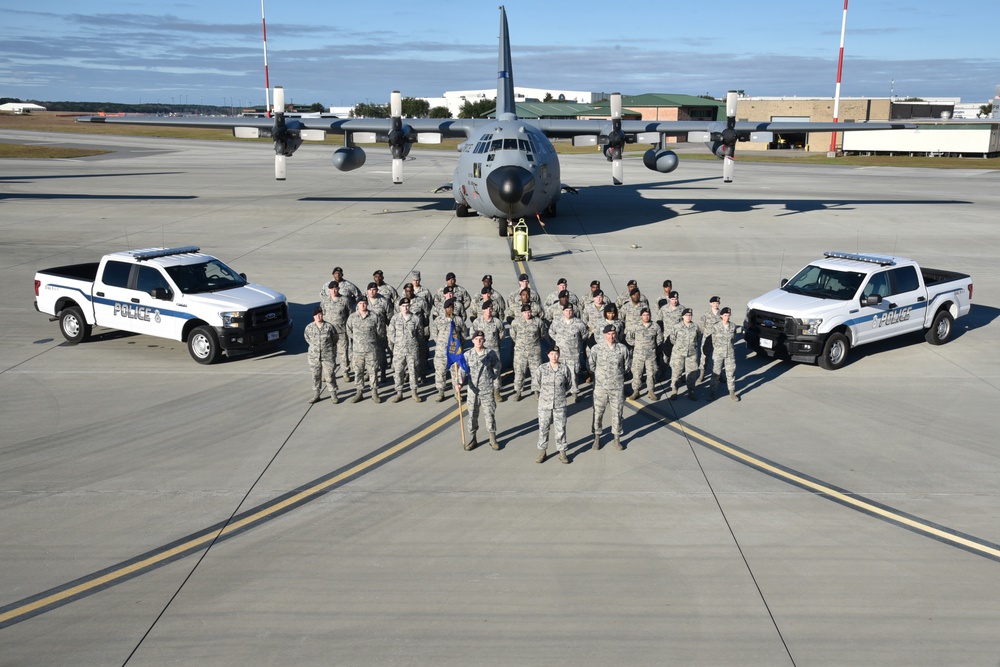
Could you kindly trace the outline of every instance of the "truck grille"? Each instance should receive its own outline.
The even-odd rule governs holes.
[[[251,309],[247,311],[246,320],[248,330],[264,328],[275,328],[287,324],[288,320],[288,312],[286,303],[279,303],[267,306]]]
[[[774,333],[789,333],[794,327],[794,320],[780,314],[765,311],[751,310],[748,317],[749,325],[762,331],[766,331]]]

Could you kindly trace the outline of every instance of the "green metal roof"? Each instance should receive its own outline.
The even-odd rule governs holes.
[[[575,118],[581,116],[610,116],[610,100],[591,103],[551,102],[516,102],[516,113],[519,118],[529,119],[546,118]],[[688,95],[649,94],[622,97],[624,116],[640,116],[639,112],[630,107],[713,107],[717,109],[716,118],[724,117],[725,102]],[[484,117],[496,117],[496,108],[482,115]]]

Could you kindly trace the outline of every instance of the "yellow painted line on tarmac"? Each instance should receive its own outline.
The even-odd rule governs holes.
[[[386,461],[456,419],[457,410],[453,410],[393,445],[382,449],[334,475],[323,478],[278,500],[270,501],[218,529],[208,529],[178,543],[172,544],[105,570],[82,578],[64,588],[54,589],[13,604],[0,613],[0,628],[13,624],[49,609],[110,586],[150,569],[198,551],[215,541],[252,527],[308,501],[336,486]]]
[[[733,459],[747,464],[770,475],[829,498],[841,504],[901,526],[912,531],[1000,562],[1000,545],[949,529],[824,483],[793,470],[785,468],[742,449],[717,439],[678,420],[669,417],[650,406],[628,398],[629,403],[637,410],[683,435]]]

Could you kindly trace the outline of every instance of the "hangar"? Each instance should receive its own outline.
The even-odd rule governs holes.
[[[0,112],[11,113],[18,115],[35,111],[45,111],[46,107],[32,103],[22,102],[9,102],[0,105]]]

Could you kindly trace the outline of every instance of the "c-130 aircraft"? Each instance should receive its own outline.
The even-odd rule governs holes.
[[[549,138],[573,139],[574,145],[600,145],[611,164],[613,185],[623,184],[622,152],[627,143],[652,144],[642,157],[645,167],[666,174],[678,168],[678,155],[667,148],[665,137],[687,134],[688,140],[702,142],[723,161],[723,180],[727,183],[733,179],[735,148],[738,141],[772,141],[774,132],[830,132],[915,128],[913,124],[880,122],[850,123],[776,122],[736,122],[737,92],[729,91],[726,97],[726,121],[650,121],[622,120],[621,93],[610,95],[611,120],[543,119],[519,119],[516,114],[508,25],[504,6],[500,6],[500,39],[497,82],[496,118],[454,119],[403,119],[401,92],[391,92],[389,119],[361,118],[287,117],[282,87],[274,87],[274,118],[194,118],[92,117],[77,119],[81,122],[221,128],[232,128],[235,136],[246,138],[270,137],[274,143],[276,180],[286,179],[286,158],[292,156],[305,140],[323,141],[328,133],[344,135],[344,146],[334,151],[333,166],[341,171],[353,171],[365,165],[366,153],[357,143],[387,143],[392,153],[392,182],[402,183],[402,163],[414,143],[440,143],[443,138],[464,138],[451,186],[457,218],[477,214],[497,221],[500,236],[507,236],[509,222],[524,217],[555,217],[562,190],[559,160]]]

